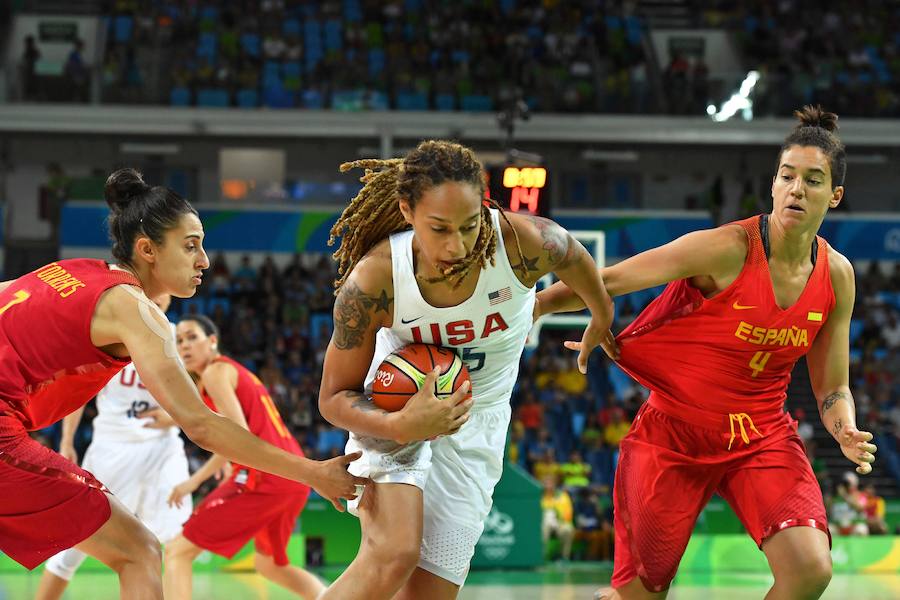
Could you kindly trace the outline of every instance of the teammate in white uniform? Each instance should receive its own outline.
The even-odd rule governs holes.
[[[452,142],[425,141],[403,159],[356,161],[341,168],[365,167],[364,186],[331,231],[341,238],[338,290],[334,310],[334,333],[326,353],[319,403],[324,418],[352,432],[348,450],[362,450],[363,456],[350,467],[354,474],[369,477],[375,482],[350,509],[361,518],[363,539],[356,559],[320,599],[454,599],[465,580],[474,549],[491,506],[493,489],[502,474],[503,453],[510,414],[509,400],[517,376],[519,360],[532,320],[535,281],[551,270],[571,286],[592,291],[594,318],[584,335],[611,352],[612,304],[588,252],[560,226],[546,219],[504,213],[484,207],[483,169],[471,150]],[[366,397],[376,368],[388,353],[410,342],[432,343],[457,350],[469,368],[473,400],[457,404],[468,390],[461,388],[447,401],[438,400],[433,393],[435,373],[398,413],[378,411]]]
[[[179,430],[142,384],[133,364],[128,364],[97,395],[97,415],[93,421],[93,436],[81,466],[91,472],[164,543],[176,537],[181,531],[182,524],[190,517],[191,508],[187,503],[180,507],[170,507],[166,501],[172,488],[189,477],[188,463]],[[48,559],[35,600],[55,600],[61,597],[68,583],[85,558],[85,554],[75,549],[68,549]],[[60,449],[62,455],[77,463],[73,437],[83,414],[83,408],[65,417]],[[167,295],[156,302],[164,312],[170,303]]]

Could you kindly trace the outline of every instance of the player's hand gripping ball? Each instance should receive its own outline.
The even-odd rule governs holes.
[[[426,380],[427,374],[437,367],[441,367],[433,392],[439,399],[448,397],[469,378],[468,370],[458,355],[453,351],[430,344],[412,343],[387,356],[376,371],[371,396],[375,405],[390,412],[401,410],[410,398],[419,391]],[[471,399],[471,391],[462,400]]]

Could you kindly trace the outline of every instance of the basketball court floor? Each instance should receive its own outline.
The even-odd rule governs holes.
[[[474,572],[459,596],[460,600],[589,600],[600,583],[609,581],[609,566],[601,564],[578,564],[574,565],[553,565],[533,571],[486,571]],[[771,583],[770,576],[754,574],[716,573],[712,574],[689,574],[678,577],[667,598],[674,600],[761,600]],[[295,597],[254,574],[246,573],[195,574],[194,600],[285,600]],[[828,600],[900,600],[900,575],[839,575],[834,577],[823,599]],[[117,582],[113,574],[84,572],[76,575],[64,599],[69,600],[112,600],[118,598]],[[28,600],[34,597],[41,571],[30,574],[0,573],[0,600]],[[337,572],[327,571],[321,574],[329,579],[336,576]]]

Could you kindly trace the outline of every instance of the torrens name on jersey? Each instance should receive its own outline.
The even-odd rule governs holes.
[[[734,334],[737,338],[756,345],[800,346],[809,347],[809,334],[807,329],[794,326],[787,328],[767,328],[755,326],[742,320],[738,325]]]
[[[495,332],[507,330],[509,327],[499,312],[487,314],[483,325],[477,330],[474,322],[470,320],[458,320],[446,323],[444,327],[447,340],[443,339],[440,325],[436,322],[427,326],[432,338],[431,343],[438,345],[445,345],[456,346],[466,344],[475,340],[477,333],[479,339],[487,338]],[[422,343],[422,326],[411,327],[411,332],[413,339],[416,343]]]
[[[73,276],[67,271],[54,262],[36,272],[36,276],[42,281],[57,291],[63,299],[75,293],[78,289],[87,286],[83,282]]]

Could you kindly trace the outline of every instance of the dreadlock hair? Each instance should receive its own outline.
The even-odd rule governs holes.
[[[400,199],[406,200],[412,209],[426,191],[447,182],[458,182],[471,184],[483,198],[485,190],[484,170],[472,150],[457,143],[443,140],[427,140],[420,143],[402,159],[364,159],[340,164],[341,173],[357,167],[366,170],[360,180],[365,185],[345,209],[330,231],[328,245],[333,245],[339,236],[342,241],[332,256],[338,261],[338,277],[335,281],[335,295],[358,261],[375,245],[392,234],[410,228],[399,208]],[[425,279],[430,283],[447,280],[456,288],[473,268],[485,268],[488,262],[494,265],[497,240],[488,207],[483,202],[479,235],[470,254],[437,277]],[[513,228],[521,264],[525,264],[517,234]],[[501,207],[492,200],[487,201],[499,210],[504,219],[510,223]]]
[[[785,140],[781,148],[776,165],[776,172],[779,168],[783,153],[792,146],[811,146],[820,148],[829,160],[832,178],[832,189],[839,186],[843,185],[847,167],[845,146],[834,132],[838,129],[838,117],[835,113],[827,112],[819,105],[806,105],[801,109],[793,113],[799,122]]]

